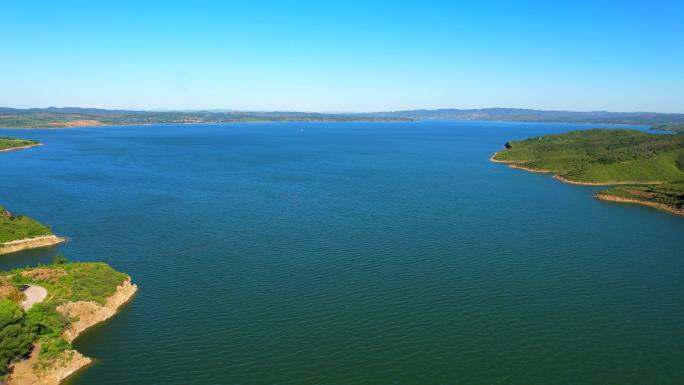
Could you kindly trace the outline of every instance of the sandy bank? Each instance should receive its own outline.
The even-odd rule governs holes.
[[[606,201],[621,203],[637,204],[651,207],[678,215],[684,216],[684,210],[680,210],[661,203],[646,201],[635,199],[625,198],[603,193],[594,194],[594,198],[601,200]]]
[[[0,152],[7,152],[11,151],[27,149],[35,147],[41,146],[44,144],[40,143],[38,143],[36,144],[24,146],[15,147],[3,149],[0,149]]]
[[[54,235],[48,235],[39,237],[18,240],[7,242],[0,244],[0,255],[7,254],[29,249],[52,246],[65,242],[65,238]]]
[[[489,160],[492,162],[497,163],[503,163],[507,164],[514,163],[513,161],[500,160],[496,159],[496,156],[501,152],[496,152],[491,156]]]
[[[55,360],[46,367],[35,365],[38,361],[39,344],[37,344],[30,358],[14,364],[12,373],[7,381],[7,385],[58,385],[66,378],[92,363],[91,359],[74,350],[65,351]],[[64,337],[70,342],[77,338],[80,333],[87,329],[112,317],[122,305],[132,299],[138,288],[129,279],[119,285],[115,293],[108,297],[104,305],[89,301],[70,302],[58,306],[57,310],[69,318],[76,319],[64,333]]]

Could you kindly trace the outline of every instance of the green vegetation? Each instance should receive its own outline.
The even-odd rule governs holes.
[[[71,321],[55,309],[64,302],[91,301],[104,305],[106,298],[115,293],[117,286],[127,279],[127,275],[116,271],[104,263],[68,263],[61,257],[58,264],[19,269],[0,274],[0,289],[4,288],[7,290],[0,290],[0,380],[5,376],[8,364],[13,360],[26,356],[34,343],[40,343],[39,362],[46,363],[72,347],[62,336]],[[2,294],[16,292],[16,287],[33,284],[46,288],[49,294],[44,302],[36,304],[25,312],[18,306],[16,297]]]
[[[27,321],[24,313],[20,306],[8,299],[2,299],[0,302],[0,379],[2,379],[6,373],[6,369],[11,360],[28,354],[35,336]]]
[[[506,143],[506,150],[500,152],[495,156],[495,160],[503,161],[527,168],[552,172],[571,182],[609,184],[622,185],[602,192],[598,195],[621,197],[639,201],[664,204],[674,211],[682,210],[684,198],[684,134],[674,135],[651,134],[632,130],[602,129],[575,131],[557,135],[551,135]]]
[[[25,216],[15,216],[13,215],[2,207],[0,207],[0,244],[11,241],[48,235],[52,235],[52,230],[33,219]]]
[[[653,130],[661,130],[677,132],[684,132],[684,122],[680,122],[682,123],[666,123],[654,125],[652,127]]]
[[[600,194],[622,198],[646,202],[650,202],[662,204],[677,211],[684,212],[684,180],[656,185],[645,185],[621,186],[608,189],[601,192]]]
[[[31,140],[20,139],[4,137],[0,137],[0,151],[14,148],[35,145],[39,144],[39,142]]]
[[[497,154],[496,160],[506,161],[530,168],[548,170],[572,181],[610,184],[627,182],[648,183],[674,181],[684,178],[684,135],[664,135],[650,134],[632,130],[602,129],[575,131],[557,135],[552,135],[507,143],[508,149]]]

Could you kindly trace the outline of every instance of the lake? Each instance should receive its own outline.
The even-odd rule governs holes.
[[[114,319],[85,333],[75,343],[76,349],[98,361],[68,382],[72,385],[341,384],[684,384],[684,218],[645,207],[601,202],[591,198],[600,188],[565,185],[547,176],[512,169],[487,161],[508,140],[594,127],[590,125],[472,122],[397,122],[393,123],[276,123],[130,126],[55,130],[2,130],[1,135],[41,140],[46,146],[0,155],[0,204],[12,211],[36,218],[72,240],[56,250],[35,250],[0,257],[0,270],[49,261],[56,252],[78,261],[104,261],[131,275],[141,291]]]

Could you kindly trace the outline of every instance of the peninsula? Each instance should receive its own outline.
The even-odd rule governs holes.
[[[52,264],[0,273],[0,382],[4,381],[9,385],[56,385],[80,369],[90,364],[93,360],[72,349],[71,343],[82,331],[113,316],[122,305],[131,299],[138,289],[128,275],[116,271],[105,263],[69,263],[59,255]],[[39,293],[30,302],[28,292],[32,289]],[[24,294],[22,290],[26,293],[27,300],[22,301]]]
[[[668,211],[680,215],[684,215],[684,134],[651,134],[634,130],[616,129],[591,129],[533,138],[505,143],[505,149],[491,156],[492,161],[507,164],[511,167],[533,172],[553,173],[555,178],[563,182],[580,185],[604,185],[613,187],[595,194],[596,199],[616,202],[640,204]]]
[[[36,141],[32,140],[20,139],[4,137],[0,137],[0,152],[4,152],[16,150],[26,149],[42,145],[42,144]]]
[[[34,248],[52,246],[64,242],[64,238],[54,235],[50,228],[29,217],[23,216],[15,216],[7,210],[0,206],[0,255],[11,253]],[[10,138],[0,138],[0,152],[5,151],[24,149],[42,145],[41,143],[33,140]]]

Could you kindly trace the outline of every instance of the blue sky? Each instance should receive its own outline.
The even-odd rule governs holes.
[[[431,108],[525,107],[547,109],[684,112],[684,1],[298,1],[60,1],[0,0],[0,106],[20,107],[72,106],[145,109],[199,109],[214,108],[252,110],[365,111]]]

